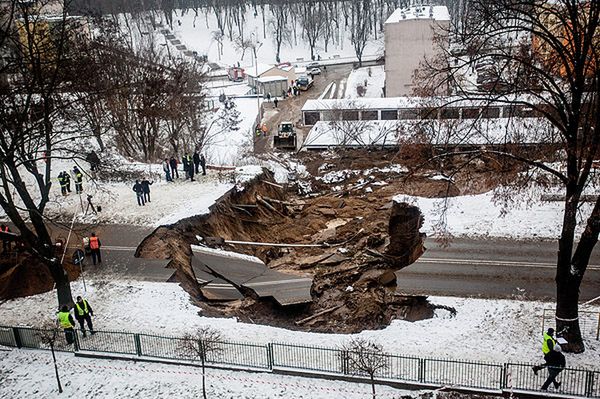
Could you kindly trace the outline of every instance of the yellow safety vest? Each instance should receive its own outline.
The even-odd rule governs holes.
[[[77,301],[75,304],[75,306],[77,310],[78,315],[81,316],[87,315],[89,313],[88,308],[87,300],[84,299],[83,302],[83,307],[82,309]]]
[[[544,355],[548,354],[553,349],[556,344],[556,340],[552,337],[546,333],[545,334],[544,332],[543,337],[542,351]],[[552,342],[552,348],[548,347],[548,340],[551,340]]]
[[[74,328],[69,319],[70,313],[71,312],[62,312],[62,311],[58,313],[58,317],[61,327],[65,328]]]

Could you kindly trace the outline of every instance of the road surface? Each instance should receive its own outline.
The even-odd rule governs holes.
[[[555,300],[555,279],[557,242],[455,239],[448,248],[441,248],[432,239],[426,242],[427,251],[421,259],[414,264],[396,273],[399,292],[409,294],[439,295],[496,298],[519,298],[549,300]],[[580,296],[581,302],[600,296],[600,249],[596,246],[582,284]]]

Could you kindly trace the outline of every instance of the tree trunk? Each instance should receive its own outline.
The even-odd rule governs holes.
[[[580,353],[584,352],[585,348],[582,338],[579,324],[578,313],[578,307],[580,280],[576,278],[567,278],[557,282],[557,297],[556,320],[556,332],[569,342],[561,347],[565,352]]]
[[[57,261],[47,265],[55,282],[56,286],[58,302],[58,306],[65,305],[73,305],[72,295],[69,281],[68,276],[62,265]]]
[[[376,399],[376,392],[375,387],[374,376],[372,373],[370,376],[372,391],[372,399]]]
[[[201,358],[202,366],[202,383],[203,399],[207,399],[206,391],[205,378],[205,363],[203,355]]]

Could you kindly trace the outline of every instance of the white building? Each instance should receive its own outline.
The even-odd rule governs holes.
[[[398,9],[385,21],[385,71],[386,77],[385,96],[392,97],[412,95],[414,86],[413,77],[415,71],[426,57],[429,59],[435,56],[439,45],[433,41],[436,34],[447,35],[450,23],[450,16],[446,6],[414,6],[408,8]]]

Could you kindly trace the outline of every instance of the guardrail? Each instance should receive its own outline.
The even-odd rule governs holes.
[[[547,376],[546,370],[533,374],[532,364],[508,363],[502,364],[445,359],[425,358],[387,354],[378,354],[386,363],[374,376],[377,381],[403,383],[419,386],[450,386],[455,388],[500,392],[508,390],[538,392]],[[216,350],[206,353],[206,364],[224,367],[231,366],[268,372],[295,371],[318,377],[323,375],[360,378],[368,376],[352,368],[348,363],[349,353],[343,349],[275,343],[262,344],[227,341],[217,341]],[[140,360],[145,358],[166,359],[174,361],[198,361],[198,357],[183,349],[184,338],[117,331],[98,331],[86,337],[77,329],[75,342],[70,345],[66,344],[63,332],[59,330],[53,348],[59,351],[104,354],[127,355]],[[595,398],[600,398],[600,371],[570,368],[565,368],[558,377],[562,384],[556,392],[565,395]],[[21,348],[50,349],[43,337],[53,330],[24,327],[0,326],[0,345]]]

